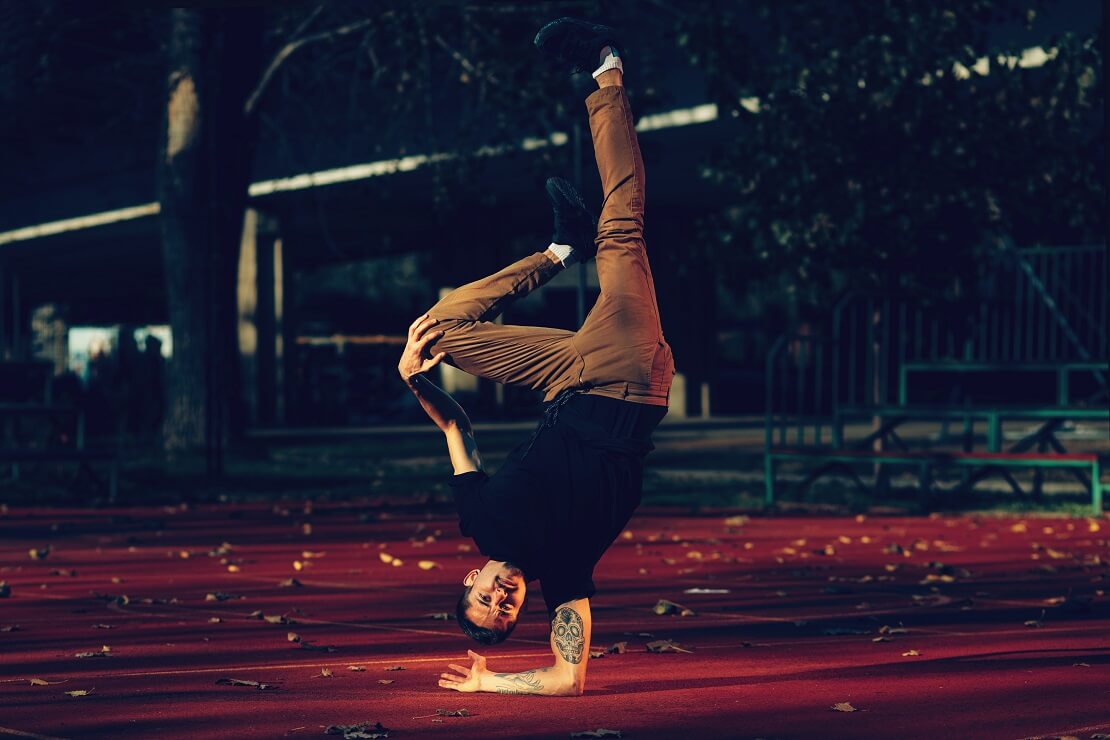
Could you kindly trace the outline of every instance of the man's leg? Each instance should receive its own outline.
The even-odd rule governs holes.
[[[654,286],[643,235],[645,173],[620,69],[605,71],[597,78],[600,88],[586,100],[604,200],[598,228],[596,259],[601,295],[574,341],[585,362],[583,380],[593,386],[591,392],[665,406],[674,369],[670,348],[663,338]]]
[[[430,347],[432,353],[447,351],[446,362],[466,372],[502,383],[543,391],[547,400],[577,381],[582,363],[572,343],[573,333],[565,330],[541,327],[502,325],[492,322],[509,304],[541,286],[563,268],[549,249],[522,259],[495,274],[455,289],[427,312],[439,322],[435,328],[446,333]]]

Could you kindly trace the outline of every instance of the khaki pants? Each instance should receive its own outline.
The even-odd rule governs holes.
[[[468,373],[502,383],[543,391],[546,402],[568,389],[653,405],[666,405],[671,382],[675,371],[671,351],[662,334],[653,280],[643,238],[644,170],[629,106],[623,87],[607,87],[594,92],[586,101],[604,200],[598,226],[596,264],[601,294],[578,332],[542,327],[501,325],[490,322],[510,303],[542,285],[562,269],[542,253],[533,254],[492,275],[454,290],[428,311],[446,333],[431,348],[432,353],[447,351],[446,362]]]

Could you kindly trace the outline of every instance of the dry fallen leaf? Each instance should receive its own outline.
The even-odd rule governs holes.
[[[77,652],[74,657],[79,658],[109,657],[110,652],[109,650],[103,650],[99,651]]]
[[[399,666],[390,666],[383,669],[385,671],[402,671],[407,670],[406,667],[397,665]]]
[[[438,563],[428,560],[419,560],[418,563],[418,567],[423,570],[430,570],[435,569],[440,567]]]
[[[291,632],[287,632],[287,641],[296,643],[301,641],[300,635],[294,632],[290,631]]]
[[[236,564],[229,564],[227,567],[228,572],[232,573],[236,573],[241,572],[240,566]]]
[[[393,556],[385,552],[380,552],[379,557],[382,562],[386,564],[389,564],[393,562],[394,558]]]
[[[617,642],[605,650],[606,653],[611,654],[622,654],[626,653],[627,649],[627,641],[620,641],[622,642]]]
[[[321,668],[320,673],[313,677],[318,678],[329,678],[333,677],[332,669],[326,668]]]
[[[613,730],[602,728],[596,730],[571,733],[569,738],[619,738],[623,737],[621,730]]]
[[[279,587],[287,587],[285,588],[294,587],[302,587],[303,584],[295,578],[290,577],[278,583]]]
[[[692,650],[686,648],[681,645],[670,640],[658,640],[647,643],[646,647],[649,652],[656,653],[665,653],[669,652],[684,653],[692,653]]]
[[[57,685],[58,684],[64,683],[67,681],[62,681],[50,682],[40,678],[30,678],[29,681],[30,685],[37,686]]]
[[[28,551],[31,559],[38,560],[44,560],[49,556],[51,549],[49,545],[42,548],[32,548]]]
[[[836,703],[830,708],[835,711],[842,712],[855,712],[860,710],[856,708],[851,704],[847,702]]]
[[[267,623],[274,624],[285,624],[290,622],[285,616],[281,615],[264,615],[263,618]]]
[[[82,697],[86,696],[90,694],[92,690],[75,690],[71,691],[63,692],[67,695],[73,697]]]
[[[912,649],[902,653],[902,657],[913,657],[923,655],[919,651]]]
[[[304,641],[300,641],[301,649],[331,653],[337,651],[336,647],[329,645],[318,645]]]
[[[235,595],[218,592],[207,593],[205,597],[205,601],[216,601],[220,602],[233,599],[238,599],[239,597]]]
[[[389,685],[395,683],[395,681],[391,679],[379,679],[378,678],[377,683],[381,685]]]
[[[883,636],[874,637],[871,641],[874,643],[878,643],[889,642],[891,641],[889,637]]]
[[[340,725],[328,726],[324,733],[328,735],[340,735],[344,737],[344,740],[376,740],[390,737],[389,736],[390,729],[385,727],[379,722],[372,723],[364,723],[347,726]]]
[[[275,688],[273,684],[268,684],[255,681],[245,680],[225,677],[218,679],[215,683],[218,685],[225,685],[251,687],[263,690]]]
[[[658,615],[671,615],[676,614],[683,617],[696,616],[694,611],[677,603],[664,599],[660,599],[653,608],[654,613]]]
[[[365,672],[365,667],[357,665],[351,665],[347,666],[348,671],[357,672]]]

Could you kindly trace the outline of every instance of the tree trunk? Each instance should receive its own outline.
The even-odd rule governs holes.
[[[258,10],[248,8],[227,10],[177,8],[172,11],[169,33],[166,109],[159,161],[158,186],[167,300],[174,350],[166,373],[167,406],[163,430],[165,450],[173,452],[205,451],[208,473],[221,472],[223,449],[242,422],[238,389],[235,291],[239,241],[257,132],[256,118],[243,115],[243,103],[260,70],[261,24]]]

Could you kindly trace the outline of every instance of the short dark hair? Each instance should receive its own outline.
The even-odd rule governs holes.
[[[510,636],[516,626],[515,619],[503,629],[492,629],[481,627],[476,624],[467,617],[466,612],[469,607],[469,597],[472,587],[468,586],[463,592],[457,604],[456,611],[456,619],[463,632],[471,638],[481,644],[490,645],[501,643]]]

